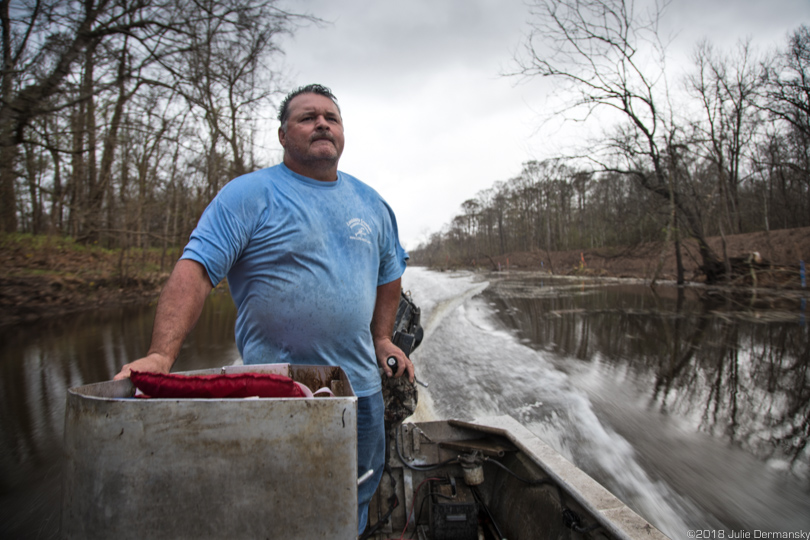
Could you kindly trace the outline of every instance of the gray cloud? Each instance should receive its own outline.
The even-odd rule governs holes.
[[[502,78],[500,74],[515,68],[512,58],[527,30],[528,9],[522,0],[399,0],[311,0],[289,3],[290,9],[307,11],[332,23],[323,27],[309,26],[284,43],[290,82],[295,85],[318,81],[332,88],[340,100],[346,123],[348,145],[340,167],[370,183],[391,203],[397,213],[403,238],[413,248],[425,230],[435,231],[450,220],[462,202],[493,183],[517,175],[523,161],[551,157],[562,137],[537,130],[550,89],[543,80],[519,84],[516,78]],[[686,62],[699,39],[706,38],[720,48],[732,47],[740,38],[751,37],[755,46],[766,48],[784,45],[786,35],[802,23],[810,24],[810,2],[806,0],[673,0],[660,27],[665,34],[675,36],[671,49],[675,64]]]

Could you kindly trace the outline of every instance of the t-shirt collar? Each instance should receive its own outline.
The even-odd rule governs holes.
[[[342,182],[342,174],[339,170],[337,173],[337,180],[332,182],[326,182],[318,180],[296,173],[290,169],[282,162],[279,166],[293,178],[298,181],[312,187],[320,189],[336,189]]]

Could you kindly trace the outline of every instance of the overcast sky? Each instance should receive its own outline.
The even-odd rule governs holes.
[[[513,58],[527,31],[528,10],[523,0],[287,0],[290,9],[304,11],[330,22],[322,27],[306,26],[283,43],[288,84],[293,87],[315,82],[329,86],[338,98],[344,118],[346,146],[339,168],[371,185],[390,203],[397,216],[401,239],[407,249],[413,249],[431,233],[439,230],[459,212],[461,203],[497,182],[516,177],[525,161],[553,157],[571,133],[539,128],[549,89],[545,81],[522,81],[501,75],[515,69]],[[784,45],[787,34],[802,24],[810,24],[810,0],[674,0],[665,13],[665,33],[678,35],[670,48],[675,58],[686,58],[700,38],[708,38],[716,47],[732,47],[739,39],[749,36],[760,50]]]

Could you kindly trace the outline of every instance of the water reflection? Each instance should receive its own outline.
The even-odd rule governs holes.
[[[148,349],[154,309],[148,306],[84,313],[45,323],[0,329],[0,385],[3,395],[0,405],[0,538],[58,538],[61,497],[61,467],[65,401],[68,388],[111,379],[124,363],[137,358]],[[176,363],[175,370],[203,369],[231,363],[239,356],[233,344],[234,306],[228,294],[214,294],[209,297],[202,317]]]
[[[642,285],[558,282],[550,289],[547,280],[522,278],[518,280],[505,280],[494,283],[486,293],[507,325],[517,328],[519,334],[530,346],[596,365],[603,376],[629,380],[647,396],[648,407],[684,419],[697,430],[741,448],[774,466],[784,468],[801,478],[810,478],[810,450],[807,445],[810,432],[810,337],[802,319],[802,297],[757,293],[731,294],[716,290],[665,288],[654,292]]]

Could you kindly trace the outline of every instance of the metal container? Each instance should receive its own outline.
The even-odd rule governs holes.
[[[62,529],[64,538],[204,539],[209,538],[283,538],[288,539],[357,538],[357,399],[345,374],[340,368],[318,366],[256,365],[222,368],[230,372],[242,371],[284,373],[314,389],[330,387],[336,397],[281,399],[136,399],[130,380],[102,382],[68,390],[65,431],[66,462],[62,502]],[[221,370],[202,370],[187,374],[213,374]]]

